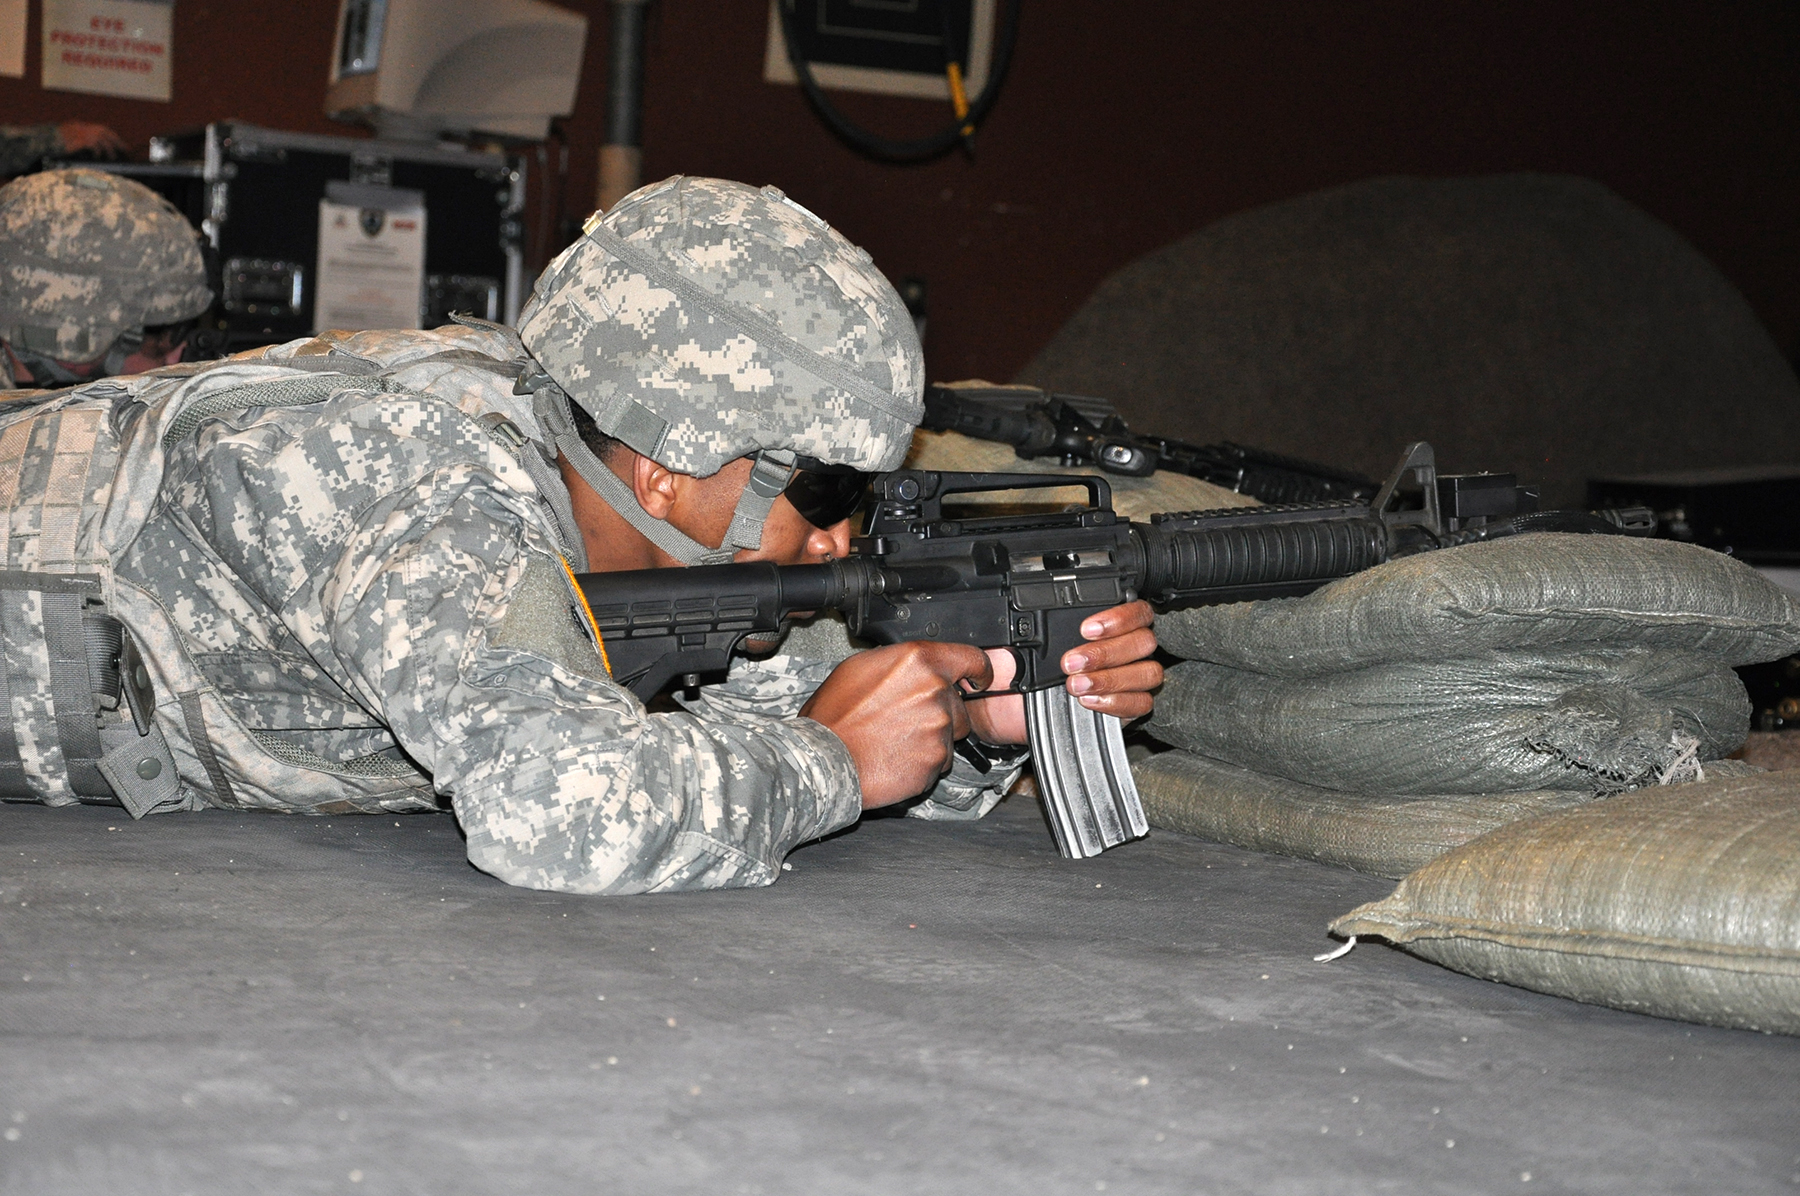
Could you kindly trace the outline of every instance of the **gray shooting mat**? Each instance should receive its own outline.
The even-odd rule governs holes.
[[[800,852],[772,890],[606,900],[511,889],[469,868],[450,818],[303,817],[215,812],[132,821],[107,808],[0,807],[0,1193],[932,1193],[1791,1192],[1800,1172],[1800,1041],[1617,1013],[1471,979],[1373,944],[1321,965],[1325,921],[1390,890],[1388,882],[1319,864],[1240,851],[1165,832],[1082,864],[1060,861],[1036,809],[1015,799],[977,826],[880,819]]]

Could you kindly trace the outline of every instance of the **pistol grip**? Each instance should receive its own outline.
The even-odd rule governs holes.
[[[1025,693],[1027,729],[1038,785],[1058,847],[1065,858],[1077,859],[1095,856],[1111,847],[1146,834],[1148,826],[1126,755],[1119,718],[1090,710],[1062,685]]]

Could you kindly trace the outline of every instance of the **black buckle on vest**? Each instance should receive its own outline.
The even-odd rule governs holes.
[[[119,668],[123,692],[135,727],[140,736],[148,735],[152,725],[151,721],[155,708],[155,694],[147,668],[129,632],[123,632]]]

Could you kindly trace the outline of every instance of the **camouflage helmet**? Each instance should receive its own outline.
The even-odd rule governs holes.
[[[755,455],[758,464],[724,547],[706,552],[665,527],[650,530],[615,487],[613,476],[579,445],[541,392],[538,407],[556,444],[608,502],[683,561],[728,559],[730,545],[756,548],[762,520],[796,458],[868,472],[898,467],[922,414],[923,359],[913,320],[892,286],[862,250],[775,188],[678,176],[638,190],[588,221],[582,237],[545,269],[519,322],[521,338],[556,391],[586,411],[601,431],[672,470],[704,478],[741,456]]]
[[[600,218],[542,274],[520,322],[521,338],[544,368],[604,431],[669,468],[703,477],[757,449],[780,449],[866,470],[893,469],[904,455],[921,414],[922,356],[911,316],[868,254],[774,188],[678,176],[631,193]]]
[[[0,188],[0,335],[20,353],[72,363],[89,362],[107,354],[123,334],[191,318],[202,314],[213,300],[196,231],[170,203],[133,180],[94,170],[66,169],[26,175]]]

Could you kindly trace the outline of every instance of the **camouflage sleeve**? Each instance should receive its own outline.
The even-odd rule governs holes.
[[[681,707],[704,717],[737,721],[794,718],[836,666],[837,661],[815,659],[785,651],[766,658],[734,657],[725,681],[700,687],[695,697],[676,696]]]
[[[1029,756],[1028,749],[1021,747],[1012,749],[987,749],[992,763],[983,771],[960,754],[954,755],[950,771],[940,779],[925,801],[907,810],[907,817],[949,821],[972,821],[983,817],[995,807],[1022,775]]]
[[[63,147],[61,137],[55,124],[44,124],[31,126],[0,126],[0,178],[34,170],[43,158],[59,154]]]
[[[453,801],[473,864],[510,883],[536,888],[613,894],[771,884],[787,851],[858,818],[861,794],[849,752],[829,730],[804,718],[737,724],[682,713],[654,714],[606,676],[592,644],[572,626],[570,585],[517,463],[496,449],[478,423],[438,404],[383,394],[332,403],[330,418],[276,413],[209,453],[202,465],[213,525],[206,534],[238,575],[272,598],[289,630],[357,703],[378,715],[401,747]]]

